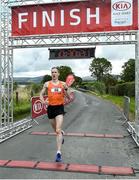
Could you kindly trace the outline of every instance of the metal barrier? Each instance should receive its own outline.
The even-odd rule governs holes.
[[[138,125],[134,122],[129,122],[127,123],[128,125],[127,129],[128,131],[131,135],[131,136],[137,145],[138,147],[139,145],[139,125]]]
[[[124,125],[127,121],[129,121],[129,117],[130,105],[130,98],[126,96],[124,96],[123,109],[123,115],[125,119]]]
[[[10,125],[11,126],[5,126],[7,127],[0,128],[0,143],[1,143],[6,140],[26,130],[32,127],[32,119],[29,120],[25,119],[20,121],[19,121]]]
[[[125,120],[123,124],[127,123],[127,130],[130,134],[133,139],[137,145],[138,147],[139,145],[139,125],[136,124],[136,122],[130,122],[129,119],[130,103],[130,98],[126,96],[124,96],[123,111],[123,115],[125,119]]]

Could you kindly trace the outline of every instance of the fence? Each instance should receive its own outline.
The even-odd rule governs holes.
[[[126,119],[124,123],[127,123],[127,130],[130,134],[133,139],[137,145],[138,147],[139,145],[139,125],[138,125],[134,122],[130,122],[129,119],[130,105],[130,98],[126,96],[124,96],[123,110],[123,114],[125,118]]]
[[[128,121],[129,121],[129,117],[130,105],[130,98],[126,96],[124,96],[123,109],[123,114],[125,118],[126,119],[124,123]]]

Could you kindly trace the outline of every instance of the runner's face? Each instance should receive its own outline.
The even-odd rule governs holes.
[[[52,78],[53,80],[57,80],[59,75],[59,74],[57,69],[52,69],[51,74],[52,74]]]

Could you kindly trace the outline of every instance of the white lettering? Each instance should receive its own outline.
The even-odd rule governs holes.
[[[78,20],[75,22],[70,22],[70,25],[74,25],[72,26],[78,25],[81,21],[80,17],[76,15],[74,15],[74,12],[80,12],[80,9],[73,9],[70,11],[70,15],[72,18]]]
[[[91,24],[91,20],[94,19],[95,23],[98,24],[100,23],[100,12],[99,7],[97,7],[95,12],[93,13],[92,14],[93,9],[89,8],[86,9],[85,12],[81,13],[81,9],[71,9],[69,12],[69,14],[63,9],[60,10],[58,14],[57,15],[55,10],[49,11],[42,11],[41,15],[42,16],[38,18],[38,13],[35,11],[31,12],[33,13],[28,12],[20,13],[18,15],[18,28],[20,29],[24,28],[23,27],[24,22],[27,26],[30,22],[29,19],[32,19],[32,24],[29,26],[33,28],[38,28],[38,22],[40,19],[43,28],[44,27],[54,27],[57,25],[63,27],[66,25],[67,26],[68,24],[72,26],[76,26],[80,24],[82,20],[81,18],[85,18],[83,17],[82,17],[84,13],[86,13],[86,25],[90,25]],[[68,21],[66,20],[68,19]],[[67,16],[67,19],[66,18]]]
[[[33,12],[33,27],[36,28],[37,26],[37,13],[35,12]]]
[[[18,25],[19,29],[22,29],[22,24],[23,22],[27,22],[27,19],[24,18],[24,19],[21,17],[26,16],[29,14],[26,12],[24,13],[19,13],[18,16]]]
[[[46,18],[50,26],[54,26],[55,24],[55,11],[51,11],[51,19],[49,16],[47,12],[48,11],[43,11],[42,14],[42,21],[43,27],[46,27]]]
[[[61,26],[64,26],[64,10],[61,10]]]
[[[91,24],[91,20],[89,19],[94,18],[96,18],[96,24],[99,24],[99,8],[96,8],[96,14],[91,14],[91,12],[90,8],[87,8],[87,24]]]

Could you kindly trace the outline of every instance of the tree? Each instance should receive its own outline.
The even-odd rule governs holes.
[[[126,82],[136,81],[135,80],[135,59],[130,59],[125,63],[124,64],[122,67],[123,69],[121,75],[121,79],[125,81]]]
[[[82,82],[82,78],[78,76],[75,76],[75,80],[76,84],[81,84]]]
[[[64,81],[65,81],[67,76],[70,74],[75,74],[73,73],[71,68],[67,66],[59,66],[61,67],[57,67],[59,71],[60,74],[59,79],[59,80]]]
[[[103,81],[104,83],[106,88],[106,92],[107,94],[110,86],[115,86],[117,84],[117,80],[114,76],[110,74],[106,74],[105,76],[104,74]]]
[[[103,58],[94,58],[90,65],[89,69],[91,72],[91,76],[95,76],[97,79],[97,81],[102,81],[103,78],[105,74],[106,74],[110,73],[112,69],[112,66],[111,61],[110,63],[107,59]]]
[[[50,75],[45,75],[42,80],[41,83],[45,84],[44,83],[51,80],[52,79]]]
[[[75,83],[74,81],[73,86],[76,86],[81,85],[82,81],[82,78],[78,76],[75,76]]]

